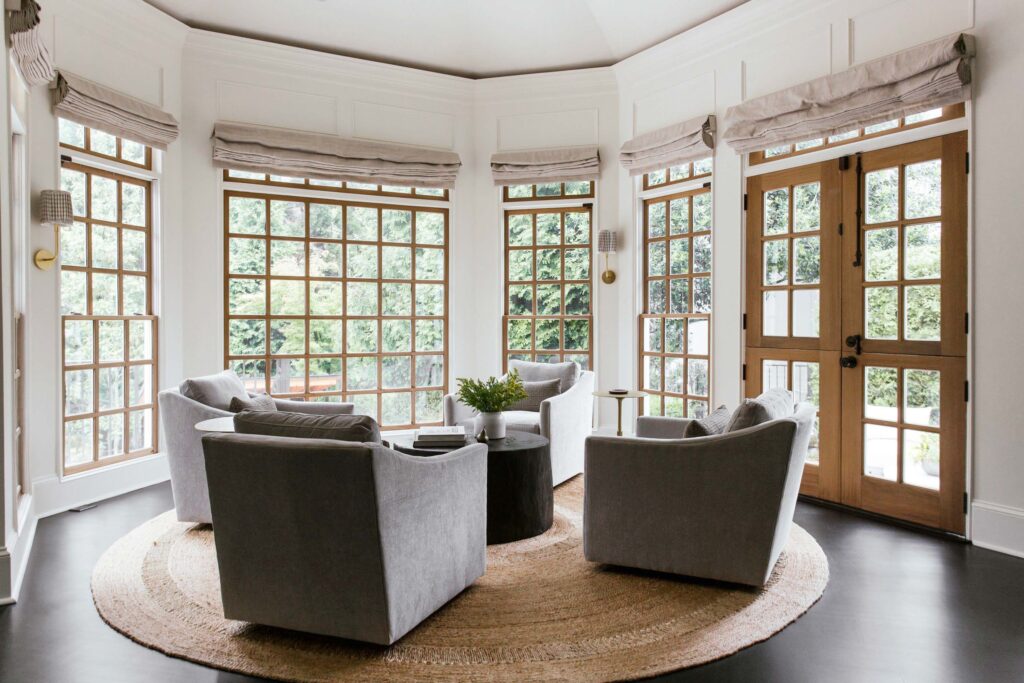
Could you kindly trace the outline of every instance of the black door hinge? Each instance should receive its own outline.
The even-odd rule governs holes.
[[[743,199],[743,209],[745,212],[748,208],[748,194],[744,192]]]
[[[965,152],[965,173],[968,174],[970,173],[970,154],[969,152]]]
[[[965,381],[964,384],[964,400],[965,402],[969,402],[970,395],[969,390],[969,381]]]
[[[60,155],[60,158],[61,164],[68,163],[72,163],[73,161],[72,157],[71,157],[67,155]]]
[[[838,233],[841,237],[843,235],[844,227],[842,222],[841,221],[838,225]]]
[[[969,501],[969,496],[967,492],[964,492],[963,497],[963,513],[966,514],[968,513]]]
[[[849,156],[843,156],[838,159],[839,165],[839,170],[844,171],[848,170],[850,166]]]
[[[969,313],[965,313],[964,321],[965,323],[965,334],[969,334],[970,329],[969,318]]]
[[[705,188],[711,188],[712,184],[709,180],[708,182],[703,183],[702,187]]]
[[[747,365],[743,363],[742,368],[742,375],[741,379],[745,381],[747,378]]]
[[[742,317],[742,329],[745,330],[747,329],[747,314],[743,312]]]

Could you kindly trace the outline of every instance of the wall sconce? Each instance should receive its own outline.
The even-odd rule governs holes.
[[[605,269],[601,276],[602,281],[606,284],[612,284],[616,278],[616,273],[608,267],[609,254],[614,254],[617,250],[617,234],[609,230],[601,230],[598,234],[598,252],[604,254],[605,260]]]
[[[53,267],[58,258],[60,249],[60,227],[74,224],[73,216],[72,197],[69,191],[58,190],[45,190],[40,193],[40,223],[45,224],[52,223],[54,227],[54,250],[40,249],[34,253],[34,262],[37,268],[45,271]]]

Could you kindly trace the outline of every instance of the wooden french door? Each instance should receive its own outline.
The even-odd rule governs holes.
[[[748,179],[747,246],[746,394],[751,397],[768,388],[783,387],[817,406],[819,414],[801,488],[802,493],[957,533],[964,532],[966,417],[967,278],[966,243],[966,133],[948,135]]]

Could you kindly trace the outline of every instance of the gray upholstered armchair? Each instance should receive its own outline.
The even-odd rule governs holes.
[[[720,435],[680,439],[589,437],[586,447],[584,526],[584,555],[592,561],[757,586],[764,585],[788,539],[815,413],[814,407],[801,403],[791,415]],[[638,421],[638,434],[662,436],[682,433],[681,421],[669,422],[664,418],[651,421]]]
[[[167,454],[176,513],[179,521],[203,523],[211,522],[206,476],[203,464],[201,438],[202,434],[195,429],[195,424],[208,419],[233,416],[228,408],[233,397],[248,398],[248,394],[241,380],[233,371],[226,370],[218,374],[186,380],[179,388],[162,391],[158,396],[162,434],[164,439],[163,451]],[[282,411],[324,414],[352,414],[354,407],[352,403],[327,403],[274,399],[277,409]]]
[[[403,455],[379,444],[241,434],[211,434],[203,438],[225,618],[386,645],[392,644],[484,574],[486,561],[487,447],[477,443],[444,455],[426,458]]]
[[[507,429],[537,433],[549,439],[553,484],[557,485],[584,471],[584,443],[593,426],[593,409],[594,373],[590,371],[580,372],[577,363],[540,363],[512,360],[508,368],[517,370],[524,382],[544,381],[559,378],[561,382],[561,392],[540,402],[539,411],[511,410],[505,412]],[[444,424],[448,426],[462,424],[473,430],[477,412],[459,401],[455,395],[446,395],[444,399]]]

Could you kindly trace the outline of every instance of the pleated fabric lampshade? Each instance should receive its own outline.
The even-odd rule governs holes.
[[[601,230],[598,234],[598,252],[604,254],[605,260],[605,269],[601,276],[604,283],[609,284],[614,283],[617,274],[608,267],[609,254],[614,254],[617,250],[617,233],[610,230]]]
[[[74,224],[72,197],[70,192],[62,190],[45,190],[40,193],[40,223],[68,226]]]

